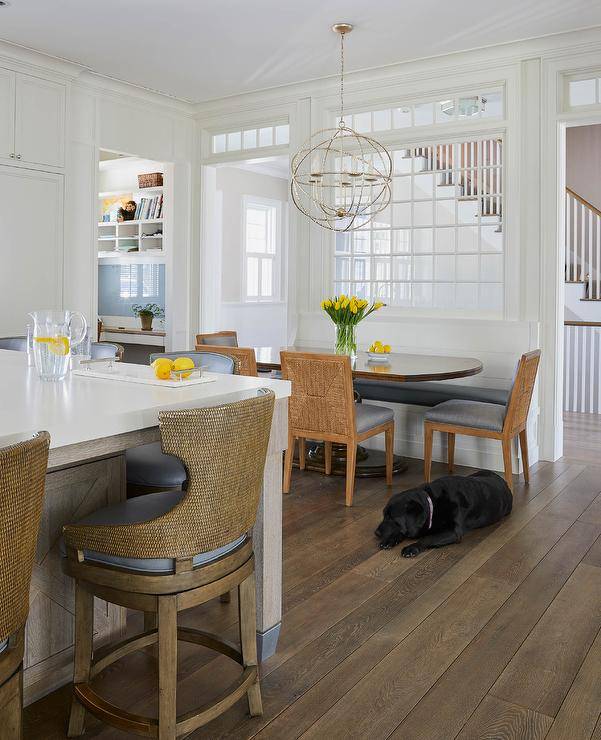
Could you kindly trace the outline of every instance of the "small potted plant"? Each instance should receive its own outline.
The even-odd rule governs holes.
[[[150,303],[145,305],[135,304],[132,307],[133,314],[140,318],[141,326],[142,330],[148,331],[152,330],[152,323],[154,318],[164,318],[164,308],[154,303]]]

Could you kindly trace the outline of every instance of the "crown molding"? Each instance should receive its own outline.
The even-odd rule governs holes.
[[[345,88],[350,93],[394,86],[442,76],[448,76],[509,67],[531,58],[550,60],[593,52],[601,53],[601,25],[595,27],[483,47],[447,54],[416,59],[380,67],[375,67],[347,73],[345,77]],[[241,113],[269,105],[290,105],[304,98],[322,98],[335,94],[338,86],[338,75],[324,77],[200,102],[194,105],[195,117],[201,120],[222,115]]]
[[[85,70],[85,66],[68,60],[41,53],[30,48],[0,39],[0,64],[6,64],[16,71],[31,74],[35,76],[42,75],[46,77],[53,75],[66,80],[71,80],[75,78]]]

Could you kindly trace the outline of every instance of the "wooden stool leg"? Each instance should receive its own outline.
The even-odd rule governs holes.
[[[254,572],[239,585],[239,624],[241,648],[244,667],[257,666],[257,679],[249,688],[247,694],[250,716],[259,716],[263,714],[258,668],[256,634],[256,595],[255,576]]]
[[[0,686],[0,740],[23,740],[23,724],[22,720],[23,710],[23,670],[21,665],[16,672]]]
[[[290,491],[293,458],[294,454],[295,438],[290,433],[288,436],[288,446],[285,452],[284,463],[283,493],[289,493]]]
[[[392,477],[393,475],[393,465],[394,443],[394,424],[392,424],[385,430],[385,447],[386,469],[386,484],[391,487],[393,483]]]
[[[177,675],[177,596],[158,596],[158,631],[159,639],[158,643],[159,655],[158,665],[159,675],[159,721],[158,736],[159,740],[173,740],[176,736],[176,697]]]
[[[424,428],[424,477],[426,482],[430,482],[431,478],[432,448],[433,442],[433,428],[427,423],[425,423]]]
[[[325,465],[325,475],[331,475],[332,465],[332,441],[324,441]]]
[[[347,444],[346,482],[346,487],[345,504],[349,507],[353,505],[354,485],[357,449],[356,443],[354,441]]]
[[[523,469],[525,483],[529,486],[529,463],[528,448],[527,433],[526,428],[519,433],[519,437]]]
[[[75,624],[74,659],[74,684],[88,683],[90,679],[93,643],[93,619],[94,597],[76,581],[75,588]],[[85,709],[74,696],[71,705],[67,737],[76,737],[84,734],[85,718]]]
[[[511,491],[513,492],[513,483],[512,460],[511,439],[509,438],[502,439],[502,444],[504,464],[504,477]]]
[[[454,464],[455,442],[455,433],[448,432],[448,472],[453,474],[454,468]]]
[[[298,438],[299,446],[299,470],[305,470],[306,462],[306,447],[304,438]]]

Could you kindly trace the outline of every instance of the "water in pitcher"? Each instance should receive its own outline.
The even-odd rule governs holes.
[[[63,335],[59,335],[55,337],[34,337],[33,343],[34,359],[37,370],[41,379],[53,381],[62,379],[67,373],[69,368],[70,354],[70,342],[69,337]]]

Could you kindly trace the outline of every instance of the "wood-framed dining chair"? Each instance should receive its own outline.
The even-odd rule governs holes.
[[[511,447],[513,438],[519,436],[525,484],[529,484],[529,466],[526,424],[541,354],[539,349],[521,355],[508,401],[507,406],[497,404],[473,401],[451,400],[435,406],[426,413],[424,424],[424,464],[425,480],[429,482],[431,478],[433,431],[447,432],[448,438],[448,472],[453,473],[455,441],[456,434],[501,440],[504,463],[504,478],[513,492],[512,452]]]
[[[238,345],[237,332],[233,330],[226,330],[217,332],[200,334],[196,334],[196,345],[209,345],[223,347],[237,347]]]
[[[292,382],[292,394],[289,400],[289,420],[288,447],[285,454],[284,493],[289,493],[295,442],[299,440],[299,466],[302,471],[305,467],[305,439],[325,442],[325,474],[331,474],[332,464],[332,443],[345,444],[347,448],[345,504],[352,507],[353,499],[357,445],[366,439],[381,433],[385,433],[386,461],[386,484],[392,486],[394,427],[393,409],[380,406],[355,403],[350,358],[346,356],[282,351],[281,356],[282,377]]]
[[[237,347],[232,347],[224,345],[196,344],[196,350],[201,351],[219,353],[231,357],[239,363],[237,374],[245,376],[256,377],[258,374],[255,350],[252,348]]]

